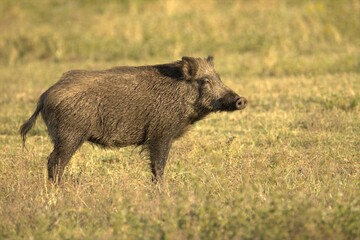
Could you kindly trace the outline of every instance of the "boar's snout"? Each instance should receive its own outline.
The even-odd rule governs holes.
[[[244,109],[247,105],[247,99],[243,97],[241,97],[235,93],[231,91],[229,92],[217,102],[218,106],[218,108],[215,108],[217,112],[218,111],[233,111],[240,110]]]
[[[239,110],[240,110],[244,109],[247,105],[247,99],[243,97],[239,97],[236,101],[235,106],[236,104],[236,109]]]

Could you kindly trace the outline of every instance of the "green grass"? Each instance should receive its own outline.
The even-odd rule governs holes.
[[[14,1],[3,0],[0,5],[0,147],[0,239],[360,239],[360,233],[360,24],[360,4],[356,1],[192,1],[186,4],[182,1],[104,1],[100,4],[93,1]],[[173,145],[166,171],[164,185],[158,186],[152,184],[146,153],[132,147],[116,150],[105,150],[86,144],[76,153],[66,170],[62,187],[55,187],[47,182],[46,159],[52,148],[44,123],[39,119],[29,134],[26,150],[22,148],[18,127],[33,112],[39,95],[55,82],[64,71],[75,68],[102,69],[118,65],[152,64],[180,59],[182,55],[203,56],[214,54],[216,67],[227,85],[250,100],[248,107],[243,112],[214,114],[194,126],[191,131]]]

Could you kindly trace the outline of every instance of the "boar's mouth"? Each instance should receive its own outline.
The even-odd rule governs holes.
[[[247,107],[247,99],[243,97],[235,96],[237,97],[229,97],[227,96],[220,99],[213,104],[214,108],[214,111],[232,111],[241,110]]]

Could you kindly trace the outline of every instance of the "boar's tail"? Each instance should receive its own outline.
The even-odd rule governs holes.
[[[35,111],[29,119],[25,122],[24,122],[20,128],[20,134],[22,138],[23,146],[24,147],[25,147],[26,135],[28,132],[34,125],[37,117],[43,108],[43,103],[42,98],[40,98],[36,109]]]

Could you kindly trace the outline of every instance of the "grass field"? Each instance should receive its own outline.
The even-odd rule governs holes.
[[[0,8],[0,239],[360,239],[360,2],[355,0],[333,1],[278,0],[238,1],[175,1],[140,0],[132,1],[70,1],[48,0],[20,1],[1,0]],[[76,153],[66,170],[63,184],[57,188],[47,182],[46,159],[52,148],[44,123],[39,119],[29,135],[26,149],[22,149],[18,128],[34,110],[39,95],[59,79],[64,71],[77,68],[90,69],[102,69],[120,65],[153,64],[174,61],[185,55],[206,57],[209,53],[214,55],[216,67],[224,82],[250,101],[248,107],[242,112],[214,114],[194,126],[191,131],[173,145],[165,174],[165,183],[158,187],[152,183],[146,153],[132,147],[116,150],[105,150],[86,144]]]

